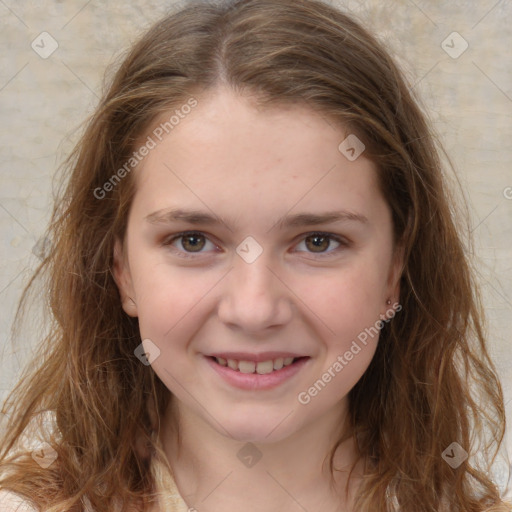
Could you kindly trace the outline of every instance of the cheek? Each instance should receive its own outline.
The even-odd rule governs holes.
[[[142,339],[149,339],[159,349],[154,353],[157,355],[151,363],[153,370],[173,394],[186,401],[187,397],[182,390],[194,385],[195,374],[190,371],[190,359],[192,355],[190,342],[198,330],[203,327],[205,319],[205,308],[212,307],[208,302],[208,293],[218,281],[218,277],[214,279],[206,274],[202,276],[179,269],[171,269],[169,265],[161,264],[153,267],[146,266],[143,273],[139,274],[136,284],[140,335]]]
[[[382,300],[385,278],[374,267],[362,263],[348,266],[322,275],[310,276],[297,280],[294,287],[299,297],[304,297],[304,304],[313,312],[324,329],[328,337],[336,344],[344,346],[348,344],[367,328],[375,324],[382,309]]]
[[[140,331],[142,336],[162,340],[168,337],[183,325],[193,323],[194,316],[200,310],[205,298],[218,280],[218,276],[212,276],[207,273],[199,274],[191,269],[178,269],[161,262],[154,265],[148,263],[134,272],[134,284],[136,292]]]
[[[356,324],[358,319],[367,319],[371,320],[378,316],[381,307],[382,285],[382,279],[366,266],[360,265],[345,268],[330,272],[322,276],[311,277],[296,284],[301,288],[299,296],[306,297],[305,303],[322,318],[328,319],[333,325],[345,324],[347,319],[352,319]]]
[[[375,354],[380,334],[378,322],[382,307],[381,302],[383,280],[381,274],[365,265],[348,268],[320,279],[316,279],[300,291],[308,298],[305,303],[315,314],[316,320],[310,312],[308,318],[313,319],[323,345],[323,354],[317,377],[321,381],[325,383],[326,392],[319,392],[314,383],[304,390],[310,397],[317,396],[314,407],[319,411],[331,406],[342,397],[346,396],[361,378],[370,364]]]

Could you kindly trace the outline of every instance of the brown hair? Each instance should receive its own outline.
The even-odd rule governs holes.
[[[401,284],[401,313],[381,330],[377,351],[368,369],[349,394],[349,436],[354,436],[360,456],[368,462],[355,509],[362,511],[388,511],[392,495],[403,512],[434,511],[447,504],[451,512],[510,511],[488,474],[504,437],[505,419],[502,389],[487,348],[482,324],[483,313],[469,261],[458,233],[458,225],[442,171],[440,153],[428,123],[396,65],[379,42],[349,16],[318,0],[248,0],[211,3],[193,2],[155,24],[124,59],[64,169],[70,170],[66,188],[57,202],[48,233],[54,245],[34,277],[45,278],[53,324],[33,363],[5,404],[10,420],[0,451],[1,487],[19,493],[49,511],[80,510],[85,496],[97,512],[125,509],[134,503],[143,510],[149,503],[154,486],[148,470],[150,459],[138,450],[140,436],[155,451],[154,421],[146,404],[152,399],[159,418],[168,403],[170,393],[160,380],[133,355],[141,341],[137,321],[124,314],[112,272],[114,240],[123,237],[134,189],[133,173],[127,171],[100,200],[97,193],[132,156],[137,143],[161,116],[221,84],[254,93],[262,105],[306,104],[357,135],[366,145],[366,155],[378,165],[381,190],[391,209],[396,240],[404,249],[405,261]],[[59,458],[46,470],[38,466],[28,450],[14,450],[30,421],[43,411],[52,411],[57,429],[44,437],[55,449]],[[442,459],[443,451],[457,441],[471,456],[455,470]]]

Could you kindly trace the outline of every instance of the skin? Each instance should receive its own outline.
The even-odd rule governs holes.
[[[162,440],[180,491],[189,506],[201,511],[267,510],[349,510],[349,501],[340,495],[346,482],[346,472],[337,473],[335,490],[329,488],[329,474],[324,458],[340,433],[348,406],[347,394],[364,374],[376,350],[377,336],[372,339],[306,406],[298,402],[298,394],[309,389],[350,347],[354,339],[390,309],[387,300],[398,301],[400,259],[393,245],[391,212],[377,185],[377,167],[363,154],[352,163],[337,148],[348,134],[305,106],[259,109],[246,97],[221,87],[200,98],[198,106],[148,155],[136,171],[137,189],[130,213],[125,240],[116,242],[115,274],[126,313],[138,317],[142,339],[149,339],[161,352],[151,366],[173,395],[172,403],[163,420]],[[271,390],[240,390],[224,382],[208,364],[204,355],[225,351],[293,351],[310,358],[305,366],[290,379]],[[330,212],[342,210],[366,217],[366,221],[344,219],[338,222],[282,227],[276,222],[289,214]],[[192,209],[219,217],[221,224],[193,224],[188,221],[151,223],[147,216],[169,208]],[[264,249],[255,262],[248,263],[235,252],[238,246],[249,235]],[[249,441],[263,454],[259,462],[248,469],[236,455]],[[337,452],[337,467],[348,468],[355,459],[353,442],[347,440]],[[195,231],[207,237],[194,239],[201,252],[190,252],[191,245],[173,237],[184,231]],[[321,251],[308,237],[313,232],[329,233],[341,240],[321,239]],[[170,425],[178,421],[182,440],[179,447]]]

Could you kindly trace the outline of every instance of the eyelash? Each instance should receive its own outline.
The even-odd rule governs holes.
[[[303,242],[308,238],[316,236],[326,238],[339,244],[339,246],[334,249],[324,252],[298,251],[301,252],[305,252],[319,258],[325,258],[331,256],[342,248],[348,247],[350,245],[347,240],[331,233],[323,232],[312,232],[304,235],[296,245],[298,245]],[[182,239],[187,236],[194,235],[202,236],[208,241],[215,245],[205,233],[198,231],[186,231],[174,235],[163,242],[162,245],[168,247],[172,247],[172,244],[176,241]],[[195,252],[191,252],[174,248],[179,256],[185,258],[195,258],[202,254],[204,254],[203,251]]]

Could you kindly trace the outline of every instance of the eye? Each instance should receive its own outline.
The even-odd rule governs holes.
[[[163,245],[167,246],[171,246],[178,250],[178,252],[191,254],[196,253],[203,253],[208,251],[203,251],[204,247],[208,248],[208,244],[210,244],[210,250],[216,248],[216,245],[207,238],[203,233],[197,232],[186,232],[175,235],[171,238],[166,240]]]
[[[295,247],[300,252],[306,251],[315,254],[328,254],[334,252],[341,247],[349,244],[338,237],[329,233],[313,233],[308,235]],[[336,243],[335,247],[331,246]]]
[[[189,231],[173,235],[164,241],[162,245],[172,247],[181,257],[193,257],[192,254],[203,254],[219,248],[204,233],[200,232]],[[318,255],[318,256],[327,255],[337,252],[338,249],[350,245],[345,240],[335,235],[328,233],[319,232],[306,235],[295,248],[295,251]]]

